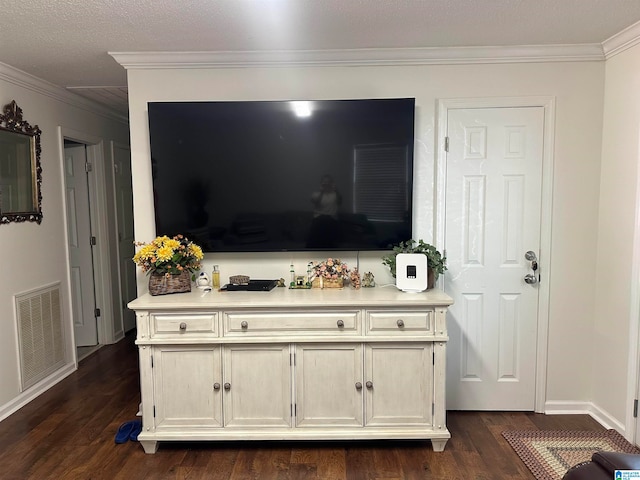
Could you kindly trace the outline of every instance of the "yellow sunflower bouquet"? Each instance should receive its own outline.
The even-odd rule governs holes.
[[[191,272],[200,269],[201,265],[200,261],[203,259],[203,253],[200,247],[182,235],[177,235],[172,238],[165,236],[159,236],[150,243],[139,242],[135,242],[135,246],[140,247],[132,260],[146,273],[157,274],[167,276],[174,275],[178,275],[186,271]]]

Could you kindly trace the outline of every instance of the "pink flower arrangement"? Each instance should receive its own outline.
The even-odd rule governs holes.
[[[328,258],[327,260],[319,263],[312,262],[312,268],[314,277],[319,278],[321,277],[327,279],[337,279],[341,278],[344,279],[349,277],[349,270],[347,264],[336,258]]]

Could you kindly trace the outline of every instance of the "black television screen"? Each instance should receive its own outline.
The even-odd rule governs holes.
[[[415,98],[396,99],[328,100],[302,102],[274,101],[174,102],[149,102],[148,107],[156,227],[157,235],[184,234],[210,252],[322,251],[385,250],[391,244],[411,238]]]

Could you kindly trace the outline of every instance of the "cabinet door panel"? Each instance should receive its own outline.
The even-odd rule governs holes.
[[[156,428],[195,426],[222,426],[222,405],[221,390],[214,389],[214,384],[221,382],[221,360],[220,347],[206,346],[201,347],[187,346],[164,346],[154,347],[153,354],[155,413]]]
[[[408,344],[368,344],[365,350],[365,410],[366,418],[365,425],[371,426],[384,425],[432,425],[433,379],[433,347],[431,343]]]
[[[291,384],[290,345],[236,345],[226,346],[224,356],[224,415],[226,427],[243,426],[291,426],[292,395]]]
[[[361,344],[298,344],[296,348],[295,374],[296,382],[296,426],[302,427],[313,426],[363,426],[362,371],[363,356]],[[359,389],[355,384],[359,382]]]

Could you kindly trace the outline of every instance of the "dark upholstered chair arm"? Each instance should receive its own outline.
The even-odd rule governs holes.
[[[609,480],[614,479],[614,470],[640,470],[640,454],[632,454],[600,451],[593,454],[591,461],[581,463],[569,469],[563,477],[563,480]]]
[[[635,454],[611,452],[600,451],[592,454],[592,461],[599,464],[603,468],[604,468],[611,477],[612,479],[615,470],[640,470],[640,454]]]

